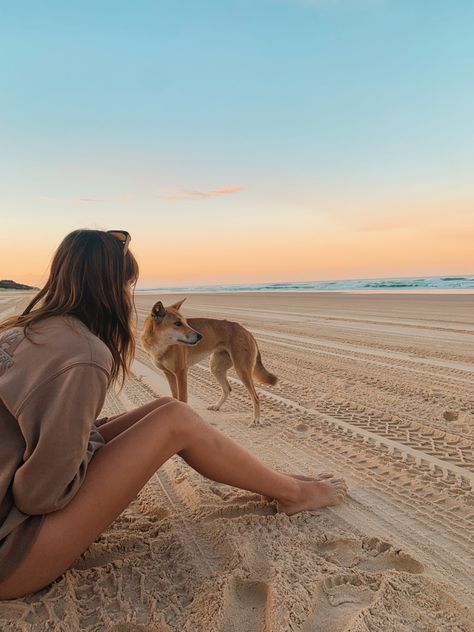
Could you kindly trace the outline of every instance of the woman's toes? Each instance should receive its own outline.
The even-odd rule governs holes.
[[[331,482],[332,485],[334,490],[338,497],[347,495],[347,487],[346,482],[342,479],[341,479],[336,482]]]

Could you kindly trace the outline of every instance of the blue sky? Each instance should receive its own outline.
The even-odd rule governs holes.
[[[0,257],[0,276],[34,279],[42,276],[55,247],[66,232],[80,226],[130,229],[146,283],[180,283],[333,278],[472,272],[466,236],[474,235],[473,183],[474,151],[474,3],[379,0],[289,0],[148,2],[0,2],[0,78],[2,89],[0,104],[0,206],[9,241]],[[27,265],[13,257],[30,234],[42,236],[41,245],[32,246]],[[406,257],[418,242],[423,256]],[[224,255],[228,261],[220,268],[213,260]],[[180,245],[181,260],[169,261]],[[293,261],[281,261],[282,246]],[[385,254],[377,246],[381,239],[388,245]],[[320,247],[324,252],[324,262],[313,253]],[[449,243],[445,253],[440,245],[447,234]],[[164,256],[156,260],[157,245]]]

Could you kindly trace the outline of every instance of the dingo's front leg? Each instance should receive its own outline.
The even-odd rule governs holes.
[[[170,371],[166,370],[163,370],[164,373],[170,387],[171,393],[174,399],[179,399],[178,394],[178,388],[176,376]]]
[[[183,370],[176,374],[177,387],[178,391],[178,399],[183,402],[187,402],[188,398],[187,397],[187,370]]]

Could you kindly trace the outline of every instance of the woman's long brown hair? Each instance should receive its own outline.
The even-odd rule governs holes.
[[[48,317],[62,315],[73,315],[82,321],[90,331],[102,340],[112,353],[113,361],[110,383],[115,382],[121,373],[122,377],[121,388],[128,376],[135,351],[134,327],[132,323],[132,312],[136,312],[131,292],[138,280],[139,270],[137,262],[129,250],[124,257],[122,242],[116,237],[102,230],[81,229],[69,233],[63,240],[54,254],[49,277],[45,285],[33,298],[21,315],[12,316],[0,324],[0,331],[17,326],[23,326],[26,337],[33,342],[28,335],[29,327]]]

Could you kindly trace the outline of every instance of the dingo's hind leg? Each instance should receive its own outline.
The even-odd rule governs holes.
[[[210,369],[222,388],[222,394],[219,400],[215,404],[208,407],[209,410],[219,410],[228,397],[232,389],[227,378],[227,371],[233,364],[230,356],[227,351],[215,351],[210,358]]]
[[[235,369],[239,377],[247,389],[249,393],[253,403],[254,411],[254,417],[253,421],[250,425],[256,426],[261,424],[260,415],[260,402],[259,397],[254,385],[252,373],[254,369],[247,366],[243,367],[236,364],[234,364]]]

